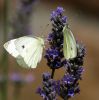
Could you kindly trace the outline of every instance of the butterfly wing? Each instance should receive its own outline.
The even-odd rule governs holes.
[[[40,46],[39,46],[32,55],[30,59],[27,63],[28,63],[28,67],[29,66],[32,68],[36,68],[38,62],[40,62],[42,57],[43,48]]]
[[[76,41],[73,35],[73,34],[69,28],[70,35],[69,33],[69,38],[71,46],[70,50],[71,48],[71,58],[75,58],[77,55],[77,48]]]
[[[14,57],[18,57],[19,56],[19,52],[16,50],[14,42],[16,41],[16,39],[12,39],[14,40],[11,40],[5,43],[4,46],[4,47],[7,51],[8,53],[9,51],[9,55],[10,54]]]
[[[75,58],[77,55],[77,51],[76,42],[74,37],[70,29],[65,26],[63,29],[64,41],[63,46],[63,50],[64,56],[66,59]]]
[[[43,50],[43,46],[42,45],[38,39],[25,36],[26,37],[21,37],[16,40],[15,43],[16,48],[20,55],[24,60],[24,61],[26,64],[27,65],[29,66],[27,67],[36,68],[37,64],[41,59]],[[20,65],[24,65],[22,62]],[[19,61],[18,59],[18,63],[21,63]]]
[[[16,59],[17,63],[21,66],[25,68],[28,68],[28,66],[25,62],[23,57],[22,56],[18,56]]]

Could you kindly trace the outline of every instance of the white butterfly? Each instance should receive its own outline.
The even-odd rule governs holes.
[[[71,31],[68,27],[69,26],[64,26],[63,30],[63,34],[64,38],[63,36],[64,40],[63,47],[63,51],[65,59],[69,59],[74,58],[77,56],[77,52],[76,41],[74,37],[72,32]]]
[[[39,61],[40,63],[42,56],[42,55],[44,44],[44,40],[42,38],[38,37],[33,38],[28,36],[25,36],[15,39],[9,41],[4,44],[4,48],[14,57],[15,57],[20,66],[27,67],[28,69],[28,67],[32,68],[36,68]]]

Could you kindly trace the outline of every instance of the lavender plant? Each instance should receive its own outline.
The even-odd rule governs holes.
[[[83,79],[82,78],[82,76],[81,76],[84,70],[83,65],[85,53],[85,47],[81,44],[77,42],[77,56],[74,58],[68,60],[64,58],[63,49],[63,29],[65,25],[68,25],[67,21],[67,17],[65,16],[63,16],[64,9],[61,7],[57,7],[57,9],[51,13],[51,18],[52,26],[52,31],[48,36],[49,47],[46,51],[45,58],[47,61],[47,65],[52,69],[52,73],[44,73],[43,76],[43,86],[38,88],[37,93],[41,95],[42,96],[44,100],[55,100],[57,99],[56,95],[59,95],[62,99],[67,100],[72,97],[76,94],[80,92],[79,84],[79,80]],[[54,77],[55,70],[63,67],[65,68],[65,73],[61,80],[55,80],[53,79]]]
[[[31,34],[31,31],[29,25],[30,20],[29,22],[30,18],[30,17],[33,12],[33,7],[35,0],[20,0],[20,4],[18,8],[16,13],[16,17],[14,19],[12,23],[13,33],[15,38],[18,37],[26,35]]]

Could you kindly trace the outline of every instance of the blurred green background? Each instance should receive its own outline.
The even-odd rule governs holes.
[[[75,96],[70,100],[99,100],[99,43],[99,1],[97,0],[71,0],[35,0],[33,7],[32,13],[30,18],[30,22],[29,25],[33,35],[41,35],[42,32],[45,31],[44,32],[44,36],[48,36],[46,35],[51,31],[51,27],[50,26],[45,30],[43,29],[47,26],[46,25],[50,23],[50,13],[58,6],[62,6],[65,10],[64,15],[68,16],[68,22],[71,28],[71,29],[75,36],[77,40],[78,40],[85,44],[87,53],[86,54],[84,65],[85,71],[83,75],[83,79],[84,80],[80,81],[81,92]],[[51,70],[47,67],[46,63],[45,59],[42,60],[36,69],[25,69],[18,66],[15,60],[12,56],[8,54],[8,62],[4,60],[2,60],[3,52],[5,52],[3,45],[5,42],[13,38],[12,29],[10,23],[13,18],[15,15],[17,10],[20,5],[20,0],[8,0],[8,4],[7,2],[8,7],[7,11],[8,29],[6,38],[5,40],[5,36],[4,29],[5,31],[4,20],[4,0],[0,0],[0,60],[2,61],[0,65],[0,75],[6,74],[8,75],[7,79],[13,72],[17,72],[16,71],[22,75],[22,77],[26,77],[26,75],[31,74],[33,77],[33,81],[27,84],[24,84],[21,89],[19,95],[20,93],[20,96],[18,100],[33,100],[37,99],[38,100],[42,100],[42,99],[39,95],[35,93],[37,87],[41,85],[42,79],[42,73]],[[7,82],[7,96],[8,100],[14,100],[13,93],[13,92],[15,88],[11,81],[9,79]],[[63,70],[65,69],[58,69],[60,70],[56,70],[55,77],[55,79],[58,79],[62,77],[64,71]],[[0,93],[2,93],[2,89],[0,87]],[[62,99],[57,99],[60,100]]]

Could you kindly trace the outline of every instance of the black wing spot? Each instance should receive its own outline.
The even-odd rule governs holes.
[[[23,44],[22,46],[23,50],[25,47]]]

